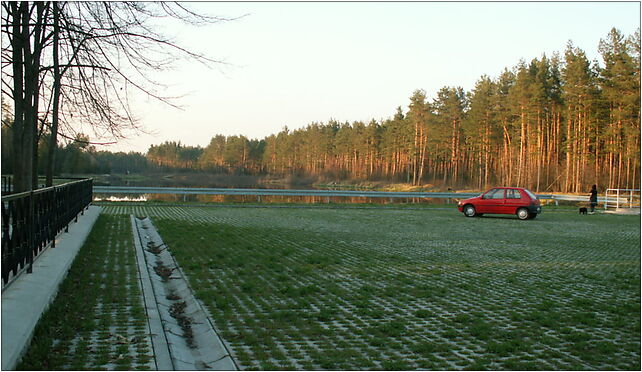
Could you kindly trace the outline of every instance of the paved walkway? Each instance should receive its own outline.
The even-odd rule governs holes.
[[[615,214],[628,215],[640,215],[641,213],[641,209],[639,208],[616,208],[612,209],[609,209],[604,211],[603,213]]]
[[[19,359],[28,346],[37,322],[47,307],[55,297],[59,286],[65,277],[77,253],[84,243],[101,211],[101,207],[90,206],[83,216],[79,217],[78,222],[70,224],[68,233],[60,233],[56,240],[56,248],[50,248],[44,251],[34,262],[32,274],[22,273],[2,294],[2,346],[2,370],[10,370],[15,368]]]

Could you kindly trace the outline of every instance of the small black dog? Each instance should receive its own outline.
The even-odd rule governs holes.
[[[587,214],[587,209],[586,207],[583,207],[579,208],[579,214]]]

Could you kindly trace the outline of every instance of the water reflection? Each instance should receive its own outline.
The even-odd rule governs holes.
[[[112,195],[106,197],[96,196],[99,194],[94,194],[94,195],[93,201],[97,201],[120,202],[145,202],[149,199],[147,198],[148,194],[143,194],[139,196],[135,197],[126,196],[122,196],[122,194],[118,196]]]
[[[234,204],[238,203],[285,204],[301,203],[308,204],[376,204],[380,205],[399,204],[445,205],[453,203],[453,199],[431,198],[400,198],[378,197],[354,197],[332,196],[311,196],[255,195],[208,195],[186,194],[128,194],[124,196],[121,194],[94,194],[94,201],[122,202],[181,202],[204,203],[227,203]]]

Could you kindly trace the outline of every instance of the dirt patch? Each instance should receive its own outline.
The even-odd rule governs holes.
[[[183,336],[188,346],[193,349],[197,347],[194,341],[194,337],[191,326],[193,322],[191,318],[185,315],[185,309],[187,305],[185,301],[180,301],[172,304],[170,308],[170,315],[176,319],[183,332]]]
[[[154,268],[155,273],[160,276],[163,282],[167,282],[175,268],[170,268],[166,266],[161,262],[157,262],[157,264]]]

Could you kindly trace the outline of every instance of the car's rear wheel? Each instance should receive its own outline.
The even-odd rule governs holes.
[[[476,211],[474,206],[469,204],[464,207],[463,212],[466,217],[473,217],[476,215]]]
[[[529,219],[530,215],[530,214],[527,208],[519,208],[516,213],[517,217],[521,220],[525,220]]]

